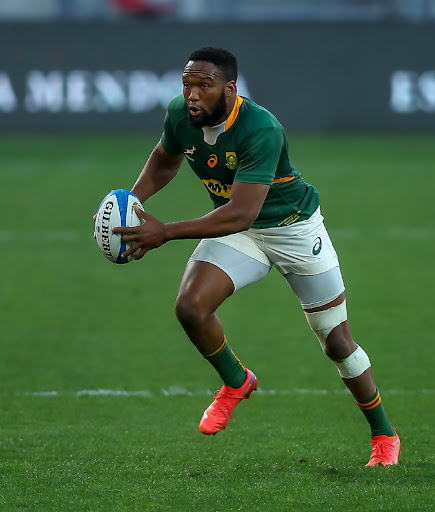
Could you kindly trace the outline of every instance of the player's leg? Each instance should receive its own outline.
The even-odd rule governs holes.
[[[264,255],[254,254],[256,258],[222,242],[218,242],[213,239],[201,241],[189,260],[181,282],[176,302],[176,315],[192,342],[203,355],[215,353],[222,345],[224,340],[224,328],[215,312],[224,300],[237,291],[263,278],[270,270],[270,264]],[[242,233],[228,237],[222,237],[221,240],[243,240],[243,250],[260,251],[251,240],[247,240]]]
[[[205,261],[189,261],[181,282],[176,302],[176,315],[191,341],[202,354],[209,354],[217,350],[224,338],[224,328],[215,312],[225,299],[232,295],[234,290],[234,284],[228,275],[218,267]]]
[[[319,340],[327,356],[334,362],[343,381],[353,395],[356,402],[364,414],[371,428],[372,446],[372,453],[368,466],[397,464],[400,451],[400,440],[387,418],[373,374],[370,361],[366,353],[353,339],[347,317],[345,296],[344,291],[335,299],[329,303],[315,308],[304,308],[307,321]],[[313,280],[321,279],[325,276],[297,276],[300,285],[304,279],[311,280],[310,287],[314,287]]]
[[[244,398],[248,398],[257,385],[257,380],[253,372],[244,367],[228,345],[222,324],[215,311],[224,300],[238,290],[264,277],[271,270],[269,266],[225,244],[211,240],[204,240],[199,245],[186,266],[186,270],[181,282],[176,304],[176,314],[186,333],[202,355],[209,361],[225,383],[215,400],[206,410],[200,423],[200,431],[206,434],[214,434],[226,427],[237,404]]]
[[[398,446],[399,441],[387,418],[376,386],[368,356],[364,351],[353,339],[347,318],[347,314],[344,287],[337,256],[323,222],[319,209],[311,218],[288,228],[274,228],[262,236],[267,246],[265,252],[278,269],[285,277],[300,301],[309,324],[319,340],[327,356],[334,362],[345,384],[352,393],[358,405],[363,412],[371,428],[373,446],[380,439],[388,444],[394,443]],[[390,457],[390,463],[397,463],[397,455]]]
[[[306,304],[302,304],[306,318],[311,328],[318,339],[325,353],[335,364],[344,383],[351,392],[358,403],[364,402],[376,395],[377,390],[369,358],[365,352],[353,339],[347,316],[345,293],[341,292],[336,298],[324,305],[309,309]],[[300,291],[304,281],[309,282],[309,288],[316,289],[315,281],[324,287],[329,274],[337,274],[338,267],[332,271],[312,276],[288,276],[289,283],[293,283],[292,289]],[[379,423],[375,421],[371,423],[372,435],[393,435],[392,427],[384,415]],[[296,288],[294,282],[298,283]],[[329,276],[334,279],[333,275]]]
[[[218,267],[208,262],[202,261],[190,261],[187,266],[180,287],[176,303],[176,314],[187,335],[198,350],[214,367],[226,385],[236,388],[240,387],[246,379],[246,371],[227,343],[222,323],[216,313],[217,309],[223,301],[234,292],[234,284],[227,274]]]

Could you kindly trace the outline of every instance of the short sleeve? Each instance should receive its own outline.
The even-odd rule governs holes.
[[[284,144],[284,133],[279,127],[271,126],[269,127],[261,128],[251,134],[243,141],[239,157],[239,166],[234,179],[235,182],[255,183],[271,185],[274,179],[278,164]]]
[[[173,155],[177,155],[182,153],[183,151],[176,136],[171,120],[169,110],[166,114],[164,122],[164,130],[161,138],[161,142],[164,149],[169,153]]]

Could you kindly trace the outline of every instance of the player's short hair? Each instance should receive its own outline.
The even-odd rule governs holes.
[[[237,81],[238,71],[238,66],[236,57],[232,53],[225,49],[212,47],[202,47],[192,52],[187,61],[203,61],[212,63],[216,66],[223,72],[224,78],[227,81]]]

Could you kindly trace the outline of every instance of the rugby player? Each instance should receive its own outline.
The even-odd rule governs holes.
[[[147,221],[137,228],[114,228],[114,232],[122,233],[125,241],[134,244],[122,256],[128,256],[140,249],[135,258],[140,259],[148,251],[175,239],[201,239],[187,264],[176,302],[176,315],[190,340],[220,375],[224,384],[204,413],[198,427],[203,434],[215,434],[227,426],[238,403],[248,398],[257,387],[257,376],[241,363],[229,346],[216,310],[233,293],[265,277],[273,265],[282,274],[299,300],[309,325],[365,416],[371,429],[372,452],[367,466],[387,466],[397,464],[400,451],[400,439],[387,418],[366,352],[353,340],[347,317],[345,289],[337,256],[323,222],[318,191],[304,180],[290,159],[284,129],[269,111],[237,93],[237,60],[231,53],[224,49],[208,47],[196,50],[189,56],[182,75],[183,94],[171,101],[165,118],[163,134],[131,190],[143,202],[168,184],[176,175],[184,158],[205,186],[213,203],[214,209],[202,217],[165,224],[138,209],[136,213]]]

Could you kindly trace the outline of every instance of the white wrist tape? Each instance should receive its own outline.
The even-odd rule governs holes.
[[[334,362],[336,366],[341,377],[345,379],[350,379],[355,378],[359,376],[371,366],[370,360],[364,350],[359,346],[350,356],[349,356],[341,362]]]

